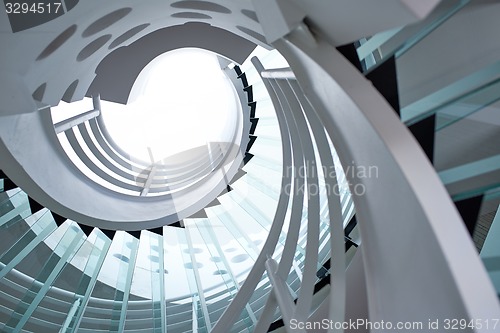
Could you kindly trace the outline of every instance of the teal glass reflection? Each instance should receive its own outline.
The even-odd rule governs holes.
[[[110,332],[123,332],[125,326],[125,322],[131,285],[139,246],[139,240],[128,233],[118,231],[115,235],[115,239],[120,239],[121,241],[120,253],[116,254],[120,257],[119,266],[117,272],[117,280],[114,298],[113,307],[111,314],[110,325]],[[118,233],[122,233],[121,237],[116,238]]]
[[[369,70],[374,66],[384,61],[389,57],[393,55],[400,57],[415,45],[444,23],[462,8],[469,3],[469,0],[462,0],[453,2],[447,2],[445,7],[431,14],[421,22],[402,28],[398,28],[387,31],[381,32],[371,37],[366,43],[362,43],[358,50],[358,55],[361,61],[365,60],[370,57],[376,60],[375,62],[366,62],[365,72]]]
[[[464,115],[479,111],[478,107],[488,105],[497,100],[494,91],[499,84],[500,66],[500,62],[496,62],[477,71],[445,87],[406,106],[401,109],[401,119],[406,125],[411,125],[434,114],[441,112],[441,118],[447,117],[454,112],[459,112],[458,116],[450,118],[455,121],[457,118],[462,119]],[[466,111],[454,111],[451,106],[458,106],[459,110],[463,108]],[[438,125],[444,128],[445,120],[440,120]],[[472,104],[467,107],[462,106],[468,101]]]
[[[211,324],[205,297],[198,270],[198,266],[193,249],[191,238],[188,231],[185,228],[176,232],[179,240],[179,246],[181,247],[182,259],[185,266],[190,268],[186,270],[190,292],[193,296],[193,332],[195,328],[199,333],[211,331]]]
[[[28,217],[31,213],[27,194],[22,191],[18,189],[14,189],[9,191],[0,193],[0,226],[13,223],[21,219]]]
[[[69,316],[63,326],[66,325],[67,329],[61,332],[74,333],[78,332],[79,326],[93,290],[97,281],[97,278],[109,249],[112,241],[98,229],[96,227],[89,236],[88,241],[90,238],[91,251],[84,269],[81,276],[75,292],[75,302],[78,301],[78,307],[72,316]]]
[[[57,277],[75,254],[84,241],[84,234],[74,222],[66,221],[66,230],[60,239],[51,254],[45,262],[41,270],[35,278],[31,286],[26,292],[11,315],[3,330],[7,332],[17,332],[25,325],[39,304],[45,296]],[[62,254],[59,257],[58,253]]]
[[[165,333],[166,325],[165,285],[164,282],[164,257],[163,238],[159,235],[148,232],[141,232],[149,238],[149,258],[151,277],[152,303],[153,333]]]
[[[6,276],[10,271],[33,251],[41,243],[58,228],[51,214],[48,210],[44,209],[36,221],[32,226],[30,230],[28,230],[9,247],[0,257],[0,262],[5,265],[0,271],[0,279]]]

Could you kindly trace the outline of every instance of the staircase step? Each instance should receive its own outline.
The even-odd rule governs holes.
[[[220,205],[220,202],[216,197],[213,201],[208,204],[205,208],[207,208]]]
[[[244,166],[244,170],[253,175],[257,177],[264,176],[264,179],[270,180],[274,183],[280,181],[282,177],[282,169],[281,165],[274,164],[270,164],[270,161],[263,159],[259,158],[258,156],[254,156],[251,163]]]
[[[238,76],[242,75],[243,73],[240,67],[241,66],[236,65],[235,67],[234,65],[234,70]]]
[[[440,130],[435,133],[434,156],[434,164],[436,169],[440,172],[446,170],[480,161],[486,161],[491,158],[500,154],[500,145],[498,145],[500,138],[500,119],[495,109],[484,109],[478,113],[457,122]]]
[[[245,87],[249,86],[245,73],[240,74],[242,75],[238,75],[238,79],[240,79],[242,83],[243,87]]]
[[[237,181],[243,177],[248,173],[242,169],[239,169],[235,176],[231,179],[230,184],[230,185]],[[207,207],[209,207],[208,205]]]
[[[246,86],[243,90],[247,93],[247,99],[248,103],[250,103],[254,101],[253,89],[252,85],[248,85],[250,86]]]
[[[238,185],[243,186],[248,186],[249,188],[253,188],[263,193],[273,199],[278,200],[280,193],[281,177],[276,180],[272,180],[272,182],[266,182],[265,180],[255,176],[249,173],[238,182]]]
[[[215,219],[220,221],[224,227],[241,246],[241,248],[246,250],[252,260],[256,260],[260,251],[260,250],[255,243],[256,240],[265,240],[267,234],[265,229],[260,225],[244,214],[234,206],[228,207],[227,202],[223,204],[224,208],[220,207],[210,210],[208,214],[210,220]],[[221,244],[225,243],[222,238],[219,238]]]
[[[243,158],[243,163],[246,164],[254,157],[254,155],[250,153],[245,153],[244,160]]]
[[[8,191],[0,193],[1,194],[0,199],[2,202],[0,204],[0,226],[7,224],[11,224],[20,219],[28,217],[31,213],[28,201],[28,196],[22,191],[16,188]]]
[[[257,106],[257,102],[255,101],[251,102],[249,102],[248,105],[250,108],[250,118],[255,118],[256,110]]]
[[[249,152],[251,149],[257,138],[257,136],[253,135],[249,135],[249,141],[246,148],[246,152]]]
[[[358,54],[360,59],[369,65],[365,70],[369,70],[380,63],[384,62],[387,57],[395,56],[399,57],[441,25],[466,5],[468,4],[468,1],[443,1],[424,19],[419,22],[400,28],[392,29],[388,31],[381,32],[373,36],[367,41],[362,43],[358,50]],[[370,57],[371,61],[367,61]]]
[[[498,94],[495,94],[500,84],[500,62],[496,62],[477,71],[408,105],[404,106],[401,110],[401,117],[403,122],[410,125],[433,114],[439,113],[455,115],[461,119],[461,115],[468,114],[478,105],[478,100],[482,101],[483,105],[488,105],[497,98]],[[467,111],[462,111],[465,105]],[[468,103],[471,107],[466,107]]]
[[[252,124],[249,131],[250,134],[254,134],[259,120],[259,118],[251,118],[250,120]]]

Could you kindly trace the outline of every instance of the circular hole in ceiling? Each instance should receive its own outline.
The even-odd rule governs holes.
[[[252,242],[256,245],[257,245],[261,244],[263,241],[264,240],[256,240]]]
[[[226,252],[232,252],[236,251],[236,248],[229,248],[224,251]]]
[[[248,259],[250,257],[246,254],[240,254],[238,255],[237,255],[231,259],[231,262],[236,263],[240,263]]]
[[[185,1],[180,1],[172,3],[171,7],[177,8],[197,10],[229,14],[231,13],[231,10],[219,4],[211,2],[206,1],[190,0]]]
[[[187,263],[183,266],[188,269],[193,269],[193,264],[191,263]],[[196,266],[198,269],[203,267],[204,266],[200,263],[196,263]]]
[[[129,7],[125,7],[114,11],[98,19],[87,27],[82,33],[82,37],[88,37],[93,35],[107,28],[123,18],[133,10]]]
[[[231,82],[221,69],[217,55],[201,49],[191,48],[182,48],[165,53],[152,60],[139,74],[131,90],[127,105],[103,102],[102,120],[116,144],[131,156],[144,161],[149,161],[152,155],[155,161],[167,165],[195,159],[209,161],[211,148],[216,144],[218,148],[230,147],[226,144],[233,139],[238,127],[239,122],[237,115],[241,106],[238,101]],[[167,146],[165,142],[176,142]]]
[[[105,45],[111,38],[112,36],[108,34],[100,37],[90,43],[81,50],[77,56],[77,61],[81,62],[82,61],[86,59],[92,55]]]
[[[169,273],[165,268],[164,270],[164,274],[168,274]],[[157,268],[155,272],[158,273],[161,271],[158,269]]]
[[[147,24],[143,24],[135,27],[127,31],[121,35],[116,38],[116,39],[112,41],[108,47],[108,49],[112,49],[118,46],[134,36],[146,28],[150,25],[148,22]]]
[[[175,13],[170,16],[176,18],[197,19],[212,19],[212,17],[208,15],[200,13],[194,12],[178,12],[180,13]]]
[[[225,270],[217,270],[213,272],[213,275],[222,275],[227,274],[229,273]]]
[[[262,35],[252,30],[242,26],[237,25],[236,28],[248,35],[262,42],[263,43],[267,44],[266,38]]]
[[[77,25],[72,25],[65,30],[54,39],[40,54],[37,58],[37,61],[45,58],[52,54],[54,52],[63,45],[66,41],[70,39],[76,31],[77,29]]]
[[[150,249],[156,252],[159,252],[159,247],[156,245],[152,245],[151,244]]]
[[[241,11],[243,15],[244,15],[252,20],[256,22],[260,22],[259,21],[255,12],[250,10],[244,9],[241,10]]]
[[[129,258],[121,254],[114,254],[113,256],[126,263],[130,262],[129,261]]]
[[[209,259],[213,262],[220,262],[223,260],[219,257],[213,257]]]

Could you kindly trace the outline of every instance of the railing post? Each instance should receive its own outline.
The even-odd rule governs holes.
[[[101,113],[100,95],[98,94],[92,97],[93,101],[93,110],[88,111],[57,123],[54,126],[56,134],[63,132],[83,123],[91,119],[98,117]]]

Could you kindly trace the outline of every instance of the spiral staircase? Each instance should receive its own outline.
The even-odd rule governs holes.
[[[328,331],[328,327],[294,327],[292,323],[344,322],[366,317],[374,322],[425,323],[433,319],[457,318],[473,323],[498,320],[500,283],[497,276],[500,187],[498,84],[500,70],[494,36],[498,4],[486,1],[443,0],[415,6],[403,1],[387,1],[387,13],[369,1],[326,4],[256,0],[244,3],[185,1],[144,5],[109,3],[103,9],[90,2],[66,1],[62,15],[26,23],[12,15],[2,14],[2,43],[19,42],[0,58],[1,67],[17,64],[5,72],[0,128],[0,325],[2,332],[207,332]],[[141,162],[116,143],[103,122],[104,101],[125,103],[135,74],[156,53],[193,46],[214,51],[240,105],[235,108],[236,129],[228,142],[218,142],[159,161]],[[93,108],[54,122],[51,111],[60,101],[75,102],[91,96]],[[460,327],[463,332],[483,332],[500,329],[475,325]],[[125,59],[131,63],[128,73],[110,85]],[[131,64],[139,49],[144,51],[143,65]],[[77,44],[76,61],[66,59]],[[97,19],[79,17],[86,9]],[[337,326],[332,331],[352,331]],[[412,330],[433,331],[426,326]],[[370,332],[366,326],[354,331]]]

